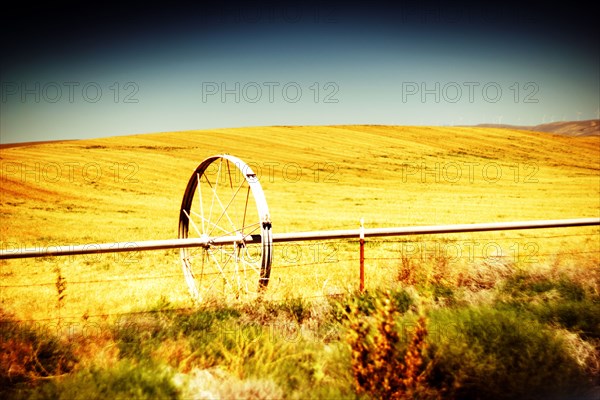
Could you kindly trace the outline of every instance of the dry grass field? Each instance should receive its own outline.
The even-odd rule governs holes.
[[[61,245],[176,238],[179,208],[187,180],[200,161],[213,154],[230,153],[247,162],[259,176],[270,208],[274,232],[357,228],[361,217],[367,227],[425,225],[587,217],[600,214],[600,137],[573,138],[541,133],[485,128],[402,127],[384,126],[311,127],[277,127],[178,132],[61,142],[1,149],[1,245],[4,250]],[[143,310],[163,297],[176,306],[189,305],[176,251],[158,251],[145,253],[127,253],[2,261],[2,306],[25,319],[51,318],[57,316],[55,293],[56,267],[60,267],[67,285],[63,318]],[[438,238],[415,238],[417,246],[395,240],[395,245],[379,246],[377,240],[367,247],[366,258],[400,258],[401,254],[412,257],[449,255],[450,259],[479,259],[498,254],[499,245],[504,256],[525,262],[552,254],[588,251],[590,265],[599,261],[597,228],[562,229],[446,236],[454,245],[439,245]],[[356,286],[356,243],[327,242],[282,245],[276,250],[269,294],[277,298],[298,290],[308,296],[322,295]],[[386,260],[367,260],[367,285],[378,286],[385,277]]]
[[[284,126],[175,132],[13,146],[0,148],[0,246],[4,251],[57,246],[176,238],[181,199],[192,170],[209,155],[228,153],[241,158],[255,170],[265,192],[275,233],[301,231],[357,228],[362,217],[367,228],[590,217],[600,216],[600,136],[570,137],[546,133],[481,127],[309,126]],[[77,325],[115,323],[138,313],[175,310],[183,312],[172,321],[151,335],[170,339],[152,344],[151,354],[140,344],[144,358],[167,363],[184,375],[183,397],[204,374],[205,369],[218,364],[236,379],[220,389],[223,396],[250,396],[248,387],[265,389],[266,397],[280,397],[287,364],[278,357],[288,353],[293,358],[314,350],[320,359],[343,365],[330,358],[333,344],[323,338],[300,351],[287,341],[228,343],[225,338],[209,363],[201,345],[189,336],[184,318],[193,306],[183,277],[177,250],[0,261],[0,308],[14,320]],[[456,306],[477,307],[523,303],[534,315],[538,302],[558,302],[565,293],[583,293],[576,302],[600,296],[600,230],[596,227],[420,236],[366,241],[366,285],[368,294],[397,289],[408,309],[429,312],[429,323],[477,318],[498,321],[497,329],[508,329],[522,317],[493,310],[450,316]],[[270,282],[262,300],[218,305],[211,320],[228,322],[233,314],[239,323],[278,323],[277,314],[300,325],[330,323],[330,299],[356,294],[358,287],[358,244],[357,240],[276,244]],[[120,347],[118,358],[109,347],[126,339],[116,334],[93,345],[87,342],[75,352],[81,374],[55,392],[69,397],[69,386],[147,371],[127,364],[128,350]],[[379,396],[361,386],[352,391],[350,372],[311,365],[306,381],[283,389],[284,397],[301,396],[303,388],[319,382],[335,397]],[[355,313],[375,305],[374,320],[384,324],[398,312],[376,296],[359,299],[349,315],[350,330],[368,336]],[[571,339],[589,370],[599,358],[594,332],[589,342]],[[279,386],[246,380],[258,374],[275,374],[281,366],[281,376],[269,375]],[[469,388],[456,385],[438,392],[470,394]],[[374,372],[352,361],[354,377]],[[453,354],[452,343],[435,343],[441,354]],[[441,373],[459,355],[435,363]],[[539,340],[545,343],[556,335],[542,327]],[[212,371],[204,387],[214,387],[220,372]],[[248,354],[258,342],[262,354],[257,361]],[[351,338],[352,351],[371,351]],[[415,315],[408,313],[401,320],[414,325]],[[102,347],[95,359],[81,349],[94,353],[95,346]],[[559,330],[559,335],[573,339],[571,331]],[[147,367],[153,383],[158,370]],[[596,312],[577,303],[583,313]],[[90,372],[95,378],[81,377]]]

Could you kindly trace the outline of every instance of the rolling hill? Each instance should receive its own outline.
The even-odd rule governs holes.
[[[564,121],[542,124],[534,126],[521,126],[497,124],[483,124],[477,126],[481,127],[491,127],[507,129],[515,129],[551,133],[569,136],[600,136],[600,120],[596,119],[597,120],[573,121]]]
[[[277,230],[284,231],[354,227],[361,216],[372,226],[474,222],[597,215],[599,210],[600,137],[573,138],[498,128],[355,126],[316,127],[274,127],[162,133],[31,145],[2,149],[2,240],[33,244],[43,238],[68,242],[82,240],[135,240],[173,237],[181,197],[190,174],[199,162],[212,154],[228,153],[238,156],[256,169],[266,193]]]
[[[61,245],[176,238],[180,201],[191,173],[201,161],[212,154],[231,153],[248,163],[259,176],[269,205],[274,232],[357,228],[361,217],[367,227],[446,224],[588,217],[600,216],[600,136],[573,137],[510,129],[475,127],[329,126],[278,126],[163,133],[25,145],[0,149],[0,244],[4,250]],[[29,318],[56,314],[52,298],[57,267],[69,284],[69,314],[79,315],[144,309],[162,295],[174,304],[188,299],[175,250],[140,254],[123,254],[38,260],[7,260],[0,264],[3,283],[2,300],[7,308]],[[339,277],[311,266],[304,271],[283,270],[271,276],[278,281],[268,290],[294,291],[300,286],[313,293],[348,284],[356,256],[350,243],[346,254],[336,246]],[[548,244],[535,238],[540,254],[552,254],[555,249],[599,246],[592,240],[581,244],[576,236]],[[485,238],[514,238],[522,235],[499,233]],[[313,259],[319,248],[306,246],[303,251]],[[372,261],[373,272],[386,263],[383,256],[381,262]],[[33,298],[31,285],[43,285]],[[324,254],[310,265],[319,265]],[[147,281],[155,275],[162,279]]]

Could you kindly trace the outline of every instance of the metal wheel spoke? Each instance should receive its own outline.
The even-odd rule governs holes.
[[[188,262],[193,261],[196,257],[196,255],[192,254],[188,254],[184,256],[183,255],[183,260],[188,261]]]
[[[239,248],[234,248],[234,253],[235,277],[236,278],[238,291],[240,290],[242,283],[240,278],[239,267]],[[234,244],[235,247],[237,247],[237,244]]]
[[[208,225],[212,225],[214,230],[214,228],[217,228],[224,232],[226,235],[231,233],[231,231],[228,231],[221,227],[222,226],[215,225],[215,224],[204,217],[198,214],[193,211],[191,211],[191,214],[194,215],[199,218],[204,222],[207,222]]]
[[[215,285],[221,278],[218,276],[217,276],[211,280],[207,288],[207,292],[210,292]]]
[[[192,260],[200,253],[198,252],[202,252],[206,249],[203,247],[191,247],[193,248],[189,248],[183,249],[184,254],[182,254],[182,257],[186,260]]]
[[[223,216],[227,214],[227,211],[235,199],[236,196],[239,191],[245,182],[246,181],[242,181],[235,192],[227,205],[223,210],[216,222],[214,224],[217,226]],[[228,215],[228,218],[234,229],[235,229],[235,227]],[[212,229],[209,233],[209,236],[212,232]]]
[[[221,237],[231,236],[239,232],[243,242],[243,239],[255,232],[260,228],[260,223],[256,223],[258,224],[254,224],[247,226],[250,227],[255,226],[253,230],[250,233],[242,234],[240,230],[227,231],[223,230],[225,232],[224,234],[219,236],[215,236],[214,239],[217,239]]]
[[[202,253],[201,269],[200,274],[200,278],[201,280],[204,276],[205,261],[208,250],[205,249]]]
[[[225,273],[219,262],[212,251],[209,250],[208,252],[212,258],[220,273],[223,278],[228,285],[230,285],[229,281],[228,281]]]
[[[201,233],[196,225],[186,210],[184,209],[183,211],[186,216],[187,216],[189,221],[192,225],[192,226],[200,238],[202,235],[202,233]]]
[[[219,196],[218,195],[216,189],[218,185],[218,177],[214,187],[209,183],[210,186],[213,193],[213,200],[216,199],[222,210],[223,211],[226,211]],[[237,230],[233,222],[229,216],[226,212],[224,212],[224,214],[227,218],[229,222],[234,230],[235,231]],[[212,213],[213,205],[211,202],[211,209],[209,217],[209,221],[212,216]],[[211,232],[212,234],[212,229],[208,234],[210,236]]]
[[[193,298],[198,298],[199,294],[194,282],[195,282],[195,279],[193,274],[191,270],[189,269],[185,269],[184,267],[184,275],[186,282],[190,288],[190,292]]]
[[[239,252],[239,249],[235,250],[230,253],[225,250],[222,251],[229,255],[233,257],[237,253],[237,258],[235,258],[235,262],[242,263],[244,264],[243,272],[245,273],[248,269],[244,266],[249,266],[252,271],[260,276],[260,268],[258,268],[258,265],[255,261],[254,263],[248,260],[252,260],[252,257],[249,255],[247,246],[240,246],[243,247],[243,251]],[[246,257],[243,257],[245,253]],[[238,272],[240,271],[235,271]]]
[[[255,272],[260,275],[260,268],[256,268],[258,267],[254,264],[246,260],[247,259],[242,258],[241,261],[245,264],[249,266]],[[246,254],[248,254],[246,248]]]

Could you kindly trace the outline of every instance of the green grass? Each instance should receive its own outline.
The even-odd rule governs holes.
[[[429,330],[435,332],[437,339],[432,342],[433,364],[432,380],[434,386],[445,388],[448,396],[452,398],[470,399],[485,398],[566,398],[581,390],[586,391],[591,384],[591,377],[586,377],[584,370],[568,352],[567,344],[548,326],[532,318],[528,314],[488,307],[472,307],[459,310],[446,310],[432,313]]]
[[[123,399],[146,399],[175,398],[179,392],[172,380],[173,372],[166,368],[149,364],[139,363],[135,364],[125,359],[110,369],[100,369],[92,368],[80,371],[63,380],[51,382],[42,386],[28,397],[32,399],[65,399],[63,400],[100,398]]]

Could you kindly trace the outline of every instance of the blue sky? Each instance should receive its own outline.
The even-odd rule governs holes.
[[[50,6],[2,28],[4,55],[1,66],[0,143],[97,137],[167,131],[269,125],[389,124],[396,125],[450,125],[491,123],[531,125],[554,121],[598,118],[600,89],[598,44],[592,12],[573,3],[558,9],[504,5],[453,6],[404,2],[394,6],[337,4],[292,6],[275,2],[264,5],[241,6],[232,2],[212,7],[180,5],[169,9],[124,7],[89,11],[68,6]]]

